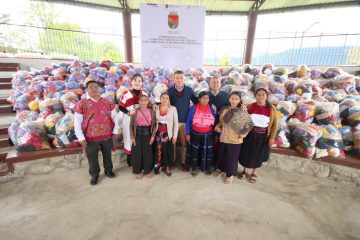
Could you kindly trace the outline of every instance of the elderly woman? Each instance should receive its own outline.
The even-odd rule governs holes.
[[[213,108],[209,104],[209,93],[204,91],[199,94],[199,103],[191,107],[188,114],[186,124],[186,139],[188,143],[187,150],[187,164],[191,167],[192,171],[192,176],[196,176],[198,172],[198,167],[202,171],[209,175],[211,174],[213,151],[213,129],[215,122],[216,118],[216,114]]]

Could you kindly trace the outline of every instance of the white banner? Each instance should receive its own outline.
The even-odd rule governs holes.
[[[148,4],[140,4],[141,31],[141,64],[145,67],[160,67],[185,69],[195,67],[203,67],[203,62],[204,35],[205,23],[205,18],[206,10],[204,6],[184,6],[170,5]]]

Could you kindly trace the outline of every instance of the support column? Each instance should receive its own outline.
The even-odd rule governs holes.
[[[247,34],[245,51],[244,56],[244,64],[251,64],[253,47],[255,37],[257,18],[257,12],[255,11],[251,11],[248,17],[248,25]]]
[[[124,37],[125,58],[125,62],[132,63],[133,61],[133,54],[132,37],[131,12],[128,10],[124,10],[122,13],[123,17],[123,21]]]

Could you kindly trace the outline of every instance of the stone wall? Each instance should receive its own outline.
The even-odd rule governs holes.
[[[360,170],[356,169],[332,164],[323,162],[315,161],[309,159],[293,156],[271,153],[269,161],[263,165],[266,167],[278,169],[282,171],[292,172],[312,176],[323,178],[329,178],[329,179],[341,182],[349,182],[360,186]],[[88,161],[83,159],[82,154],[76,154],[72,155],[66,155],[46,158],[14,164],[15,170],[15,174],[0,177],[0,184],[27,176],[43,174],[47,174],[53,172],[59,172],[68,170],[88,167]],[[114,168],[121,168],[127,166],[126,161],[126,155],[122,150],[118,150],[112,154]],[[99,160],[103,159],[101,153],[99,153]]]
[[[73,154],[71,155],[65,155],[40,159],[18,163],[14,163],[15,173],[11,175],[0,177],[0,184],[27,176],[35,175],[46,174],[54,172],[58,172],[75,169],[88,167],[88,161],[83,158],[82,154]],[[127,166],[126,161],[126,155],[122,150],[118,150],[112,153],[112,159],[114,168],[121,168]],[[102,155],[100,152],[99,155],[100,163],[102,163]]]
[[[273,153],[271,153],[270,157],[267,163],[263,163],[265,167],[273,168],[289,172],[293,172],[302,174],[312,176],[323,178],[329,178],[329,179],[341,182],[347,182],[354,183],[358,186],[360,186],[360,170],[358,169],[337,165],[324,162],[315,161],[305,158],[295,156],[291,156]]]

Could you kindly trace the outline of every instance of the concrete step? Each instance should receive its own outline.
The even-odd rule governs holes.
[[[10,113],[6,113],[0,114],[0,128],[6,127],[7,128],[9,127],[12,122],[15,118],[16,117],[16,113],[12,113],[14,112]],[[0,135],[2,135],[1,132]]]
[[[10,104],[8,103],[6,98],[0,98],[0,105],[3,105]]]
[[[0,82],[3,83],[11,83],[12,79],[13,78],[0,78]]]
[[[13,108],[11,104],[0,104],[0,114],[9,114],[13,113]]]
[[[0,83],[0,89],[7,89],[11,90],[12,88],[12,84],[11,83],[1,82]]]
[[[0,177],[3,176],[7,175],[9,172],[8,166],[4,158],[4,161],[0,161]]]
[[[10,147],[9,138],[9,136],[7,135],[0,135],[0,148],[6,147]]]
[[[0,78],[13,78],[14,73],[16,73],[16,71],[0,71]]]
[[[11,93],[11,90],[9,89],[0,89],[0,97],[1,99],[5,99],[9,97]]]
[[[7,135],[8,133],[8,129],[10,126],[10,124],[3,124],[5,125],[0,125],[0,135]]]
[[[0,72],[15,72],[19,70],[20,69],[20,65],[17,63],[0,63]]]

